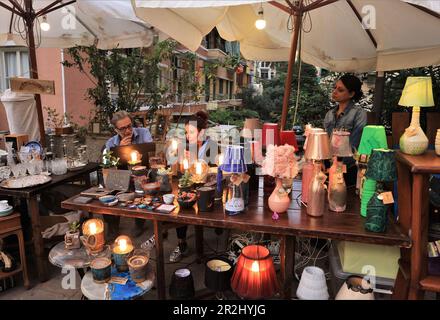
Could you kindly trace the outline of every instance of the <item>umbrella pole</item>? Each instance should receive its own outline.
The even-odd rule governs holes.
[[[287,120],[289,101],[291,90],[293,70],[294,68],[296,57],[296,53],[298,44],[299,34],[302,23],[303,11],[295,11],[294,16],[294,33],[292,38],[292,42],[289,59],[287,75],[285,81],[285,87],[283,101],[281,120],[280,130],[284,130]]]
[[[29,53],[31,76],[32,79],[38,79],[38,72],[36,55],[36,51],[34,34],[33,30],[34,24],[34,19],[30,18],[25,19],[27,29],[28,39]],[[40,135],[40,141],[43,147],[46,145],[45,136],[44,122],[42,108],[41,98],[39,94],[36,94],[35,96],[39,127]]]
[[[376,72],[376,76],[374,93],[373,108],[372,112],[373,111],[375,115],[375,124],[380,124],[381,122],[381,118],[384,100],[385,82],[385,76],[384,72]]]

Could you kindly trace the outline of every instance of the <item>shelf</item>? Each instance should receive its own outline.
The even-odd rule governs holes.
[[[440,276],[427,276],[427,277],[421,280],[420,282],[420,286],[421,286],[423,290],[434,292],[440,292]]]

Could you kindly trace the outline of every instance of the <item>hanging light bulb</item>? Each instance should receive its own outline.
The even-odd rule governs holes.
[[[255,22],[255,27],[259,30],[263,30],[266,26],[266,21],[264,19],[264,14],[262,4],[261,5],[260,9],[258,13],[258,18]]]
[[[40,24],[40,27],[42,31],[46,31],[46,32],[50,30],[50,25],[47,21],[47,16],[45,15],[43,16],[43,20]]]

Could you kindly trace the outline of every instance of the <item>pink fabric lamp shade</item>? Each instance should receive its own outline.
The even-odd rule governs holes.
[[[295,152],[299,150],[298,147],[297,142],[296,135],[294,131],[281,131],[280,134],[280,144],[282,145],[287,144],[292,146],[295,148]]]
[[[279,127],[277,123],[265,123],[263,124],[262,135],[263,135],[262,139],[262,143],[265,148],[266,146],[271,144],[278,145],[280,141],[279,142],[280,132]]]
[[[244,248],[237,262],[235,270],[231,280],[231,288],[239,297],[250,299],[259,299],[270,298],[278,291],[279,287],[272,258],[268,249],[259,245],[249,245]]]

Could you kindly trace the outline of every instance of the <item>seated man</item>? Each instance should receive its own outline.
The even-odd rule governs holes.
[[[147,143],[153,141],[151,134],[147,128],[133,128],[132,120],[129,114],[125,111],[119,111],[114,114],[111,120],[111,123],[118,135],[113,136],[106,142],[105,147],[108,150],[114,147],[135,144]],[[110,237],[112,238],[118,236],[120,217],[116,216],[111,216],[105,215],[104,219],[108,224]],[[135,237],[140,236],[144,230],[143,226],[145,221],[142,219],[135,219],[136,230]]]

